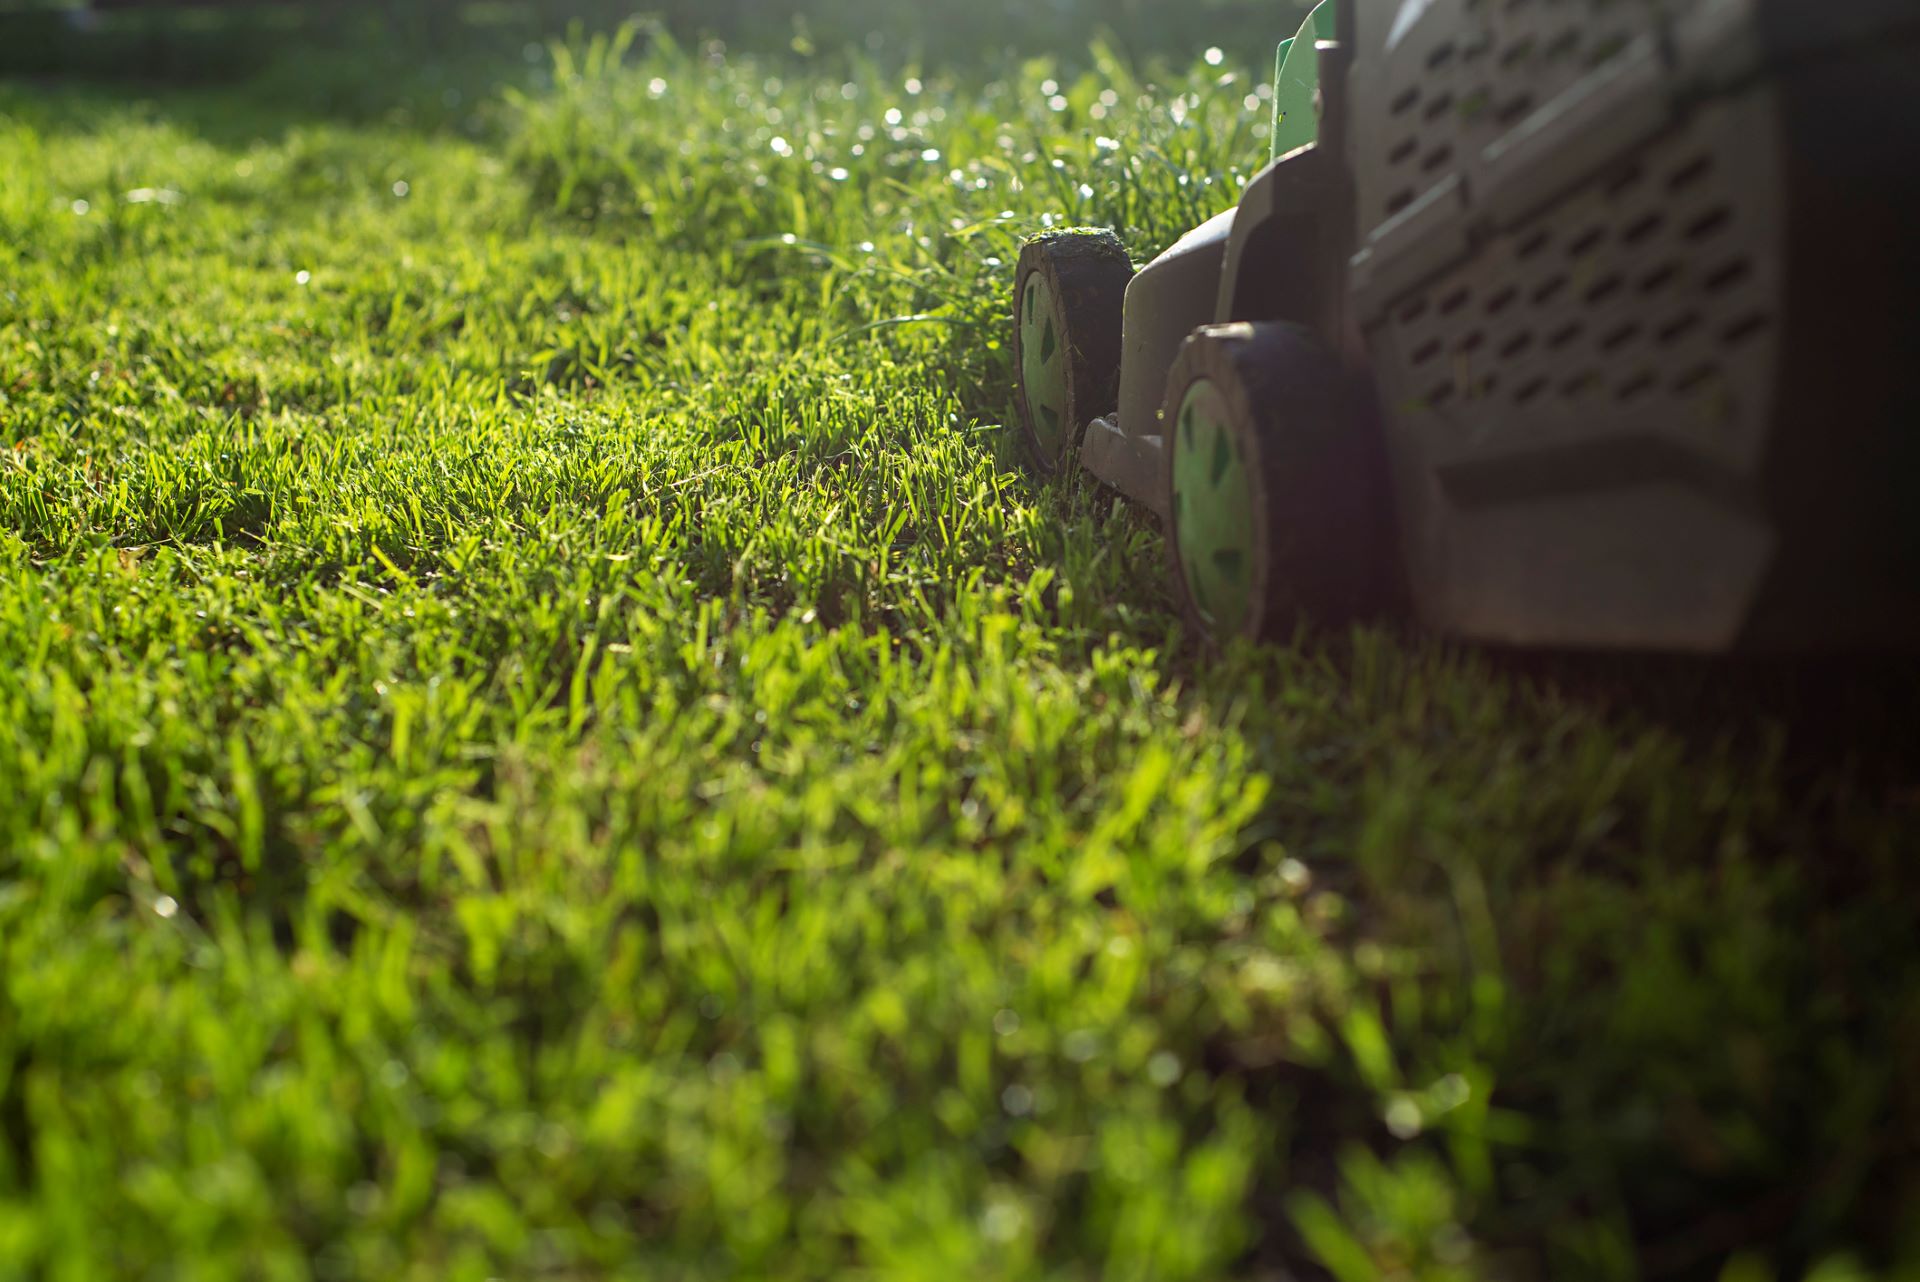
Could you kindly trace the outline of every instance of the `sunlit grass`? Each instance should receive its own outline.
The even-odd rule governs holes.
[[[236,129],[242,95],[0,97],[0,1113],[0,1276],[1219,1278],[1322,1265],[1339,1278],[1630,1277],[1646,1267],[1733,1277],[1852,1277],[1916,1251],[1917,796],[1871,752],[1814,746],[1712,691],[1618,696],[1382,630],[1209,659],[1176,630],[1152,523],[1077,480],[1043,489],[1016,466],[1003,316],[1017,244],[1046,220],[1116,226],[1143,259],[1228,202],[1263,151],[1255,80],[1229,66],[1134,70],[1108,51],[986,75],[826,52],[759,61],[636,34],[563,50],[545,84],[496,97],[457,130],[268,113]]]

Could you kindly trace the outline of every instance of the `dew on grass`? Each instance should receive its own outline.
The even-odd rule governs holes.
[[[1024,1085],[1016,1083],[1005,1088],[1001,1096],[1002,1109],[1011,1116],[1024,1117],[1032,1112],[1034,1104],[1034,1095],[1031,1089]]]
[[[155,899],[153,906],[154,912],[163,919],[171,919],[178,913],[178,902],[170,895],[162,894]]]
[[[1025,1224],[1025,1213],[1016,1203],[1003,1200],[994,1202],[981,1216],[981,1229],[983,1236],[992,1241],[1003,1243],[1012,1241],[1019,1236]]]
[[[1019,1030],[1021,1020],[1017,1013],[1010,1009],[1003,1008],[994,1015],[992,1022],[995,1032],[1002,1036],[1011,1036]]]
[[[550,1159],[556,1159],[565,1155],[571,1145],[571,1135],[566,1127],[556,1122],[548,1122],[540,1127],[535,1140],[535,1145],[542,1154]]]
[[[1383,1119],[1390,1133],[1400,1140],[1410,1140],[1417,1137],[1423,1129],[1424,1121],[1420,1107],[1411,1097],[1401,1095],[1395,1097],[1384,1110]]]
[[[1464,1076],[1455,1072],[1442,1078],[1429,1089],[1429,1095],[1437,1112],[1448,1112],[1461,1106],[1471,1098],[1472,1092],[1470,1085]]]
[[[1248,988],[1268,992],[1283,992],[1289,987],[1290,975],[1288,968],[1276,959],[1264,956],[1255,958],[1247,963],[1242,972],[1242,980]]]
[[[1068,1033],[1062,1040],[1062,1053],[1070,1060],[1077,1063],[1084,1063],[1094,1058],[1099,1050],[1099,1034],[1092,1029],[1079,1029]]]
[[[1178,1056],[1169,1051],[1164,1050],[1154,1054],[1148,1061],[1147,1070],[1148,1079],[1153,1085],[1163,1088],[1170,1087],[1178,1081],[1181,1075],[1182,1067]]]

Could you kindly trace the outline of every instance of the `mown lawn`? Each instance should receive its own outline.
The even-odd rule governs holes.
[[[388,67],[286,67],[229,90],[0,88],[0,1278],[1584,1278],[1920,1277],[1920,809],[1915,680],[1898,670],[1791,671],[1529,659],[1456,649],[1389,627],[1210,657],[1175,626],[1154,525],[1077,480],[1043,487],[1017,465],[1005,307],[1017,246],[1048,217],[1117,226],[1141,259],[1228,202],[1261,154],[1256,78],[1233,57],[1142,71],[1099,51],[998,69],[797,47],[760,58],[640,35],[628,46],[575,44],[474,95],[431,84],[398,107],[325,114],[300,107]]]

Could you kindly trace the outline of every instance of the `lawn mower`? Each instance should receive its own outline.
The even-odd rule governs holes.
[[[1436,632],[1515,646],[1701,652],[1912,648],[1920,639],[1920,234],[1920,3],[1885,0],[1327,0],[1280,50],[1272,160],[1227,210],[1138,271],[1111,232],[1048,233],[1024,246],[1015,277],[1015,351],[1025,435],[1041,472],[1077,466],[1160,516],[1177,597],[1211,637],[1286,637],[1305,620],[1332,626],[1397,606]]]

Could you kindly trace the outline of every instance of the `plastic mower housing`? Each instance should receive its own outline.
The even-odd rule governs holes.
[[[1336,623],[1398,601],[1433,630],[1505,644],[1707,652],[1912,647],[1920,638],[1920,248],[1907,226],[1920,206],[1920,4],[1896,0],[1328,0],[1282,50],[1276,90],[1275,159],[1225,211],[1135,274],[1111,238],[1051,236],[1027,246],[1017,285],[1055,335],[1056,381],[1077,389],[1049,442],[1033,432],[1039,328],[1019,325],[1024,410],[1043,464],[1076,463],[1162,516],[1178,595],[1197,624],[1217,635],[1281,636],[1304,618]],[[1072,242],[1081,270],[1071,289],[1025,291]]]

